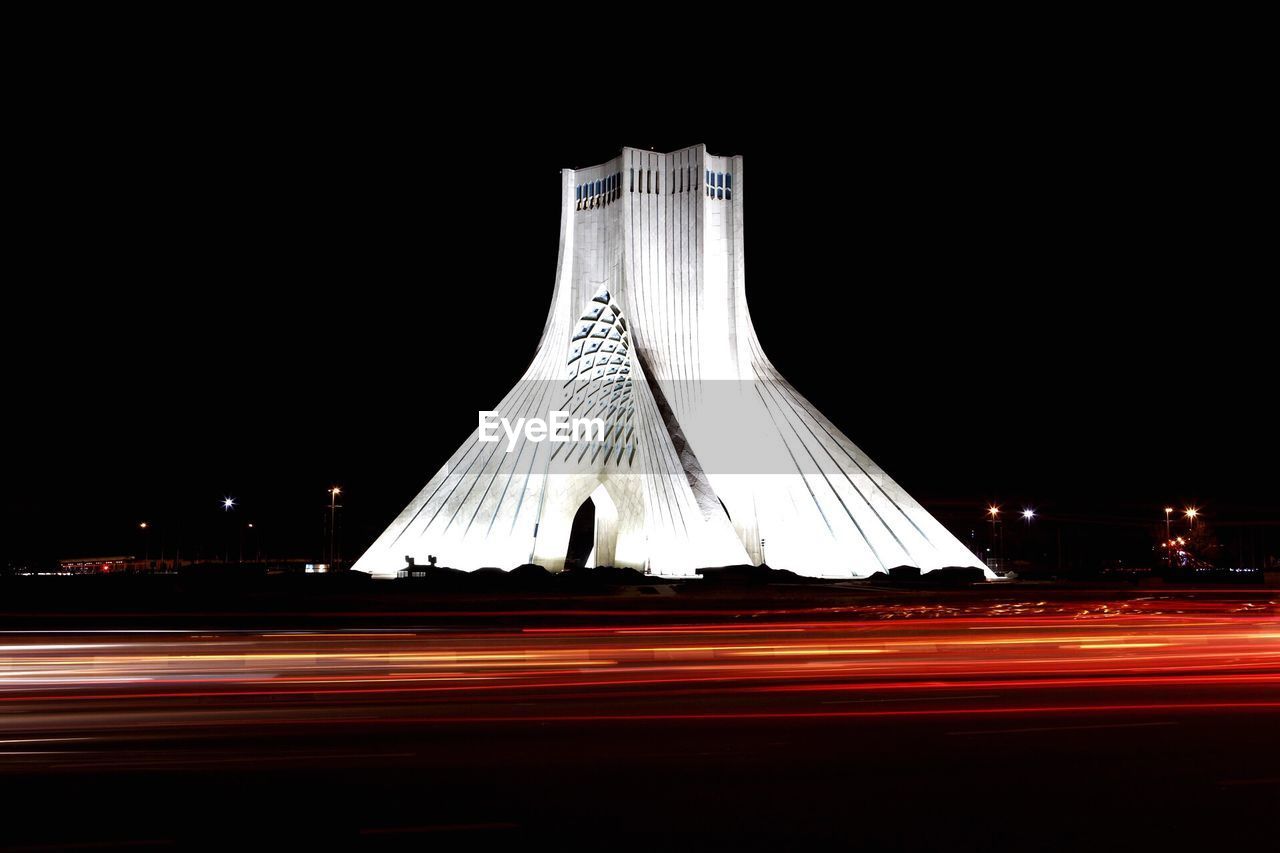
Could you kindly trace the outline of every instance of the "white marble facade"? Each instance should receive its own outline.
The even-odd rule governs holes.
[[[591,562],[637,568],[668,577],[691,576],[698,567],[761,562],[808,576],[855,578],[905,563],[927,570],[948,566],[982,566],[977,558],[786,382],[768,360],[756,336],[746,301],[743,247],[744,174],[742,157],[715,157],[699,145],[667,154],[628,148],[595,168],[563,170],[560,251],[551,305],[537,353],[522,380],[494,409],[512,421],[561,410],[605,417],[609,431],[603,441],[566,443],[528,441],[485,443],[473,432],[353,567],[377,575],[394,575],[411,557],[421,566],[434,554],[441,565],[470,570],[489,565],[507,569],[532,561],[553,570],[563,569],[573,516],[588,498],[594,503],[596,520]],[[799,299],[821,292],[821,283],[769,282],[759,286],[795,288]],[[832,334],[852,334],[841,318],[814,316]]]

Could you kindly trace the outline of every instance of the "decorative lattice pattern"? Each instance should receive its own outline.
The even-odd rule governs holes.
[[[627,322],[608,290],[603,288],[591,300],[573,332],[569,346],[567,362],[568,367],[561,409],[568,412],[570,418],[601,418],[605,424],[603,440],[579,441],[564,445],[567,459],[586,464],[598,463],[630,466],[634,460],[637,443],[631,362],[631,339]]]

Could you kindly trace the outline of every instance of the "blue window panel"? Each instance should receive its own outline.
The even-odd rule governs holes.
[[[576,200],[580,201],[582,194],[582,188],[579,184],[575,189],[575,194]]]
[[[732,188],[732,177],[731,173],[726,173],[725,178],[725,185],[727,189]]]
[[[717,186],[722,187],[724,186],[724,173],[717,173]]]
[[[602,190],[602,186],[600,181],[595,181],[595,194],[600,195]]]
[[[718,199],[724,199],[724,191],[722,187],[718,187],[716,191]]]

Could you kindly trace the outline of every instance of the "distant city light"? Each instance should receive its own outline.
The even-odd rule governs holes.
[[[1188,508],[1185,512],[1186,518],[1193,520],[1198,516],[1198,508]]]
[[[144,529],[144,530],[148,528],[148,523],[146,522],[141,522],[139,525],[140,529]]]
[[[225,497],[222,502],[223,510],[228,510],[232,509],[235,505],[235,499],[231,497]]]
[[[988,513],[994,518],[999,515],[1000,510],[998,506],[992,506],[988,507]]]
[[[1029,521],[1035,517],[1035,513],[1033,509],[1028,508],[1023,510],[1022,515],[1024,519]]]

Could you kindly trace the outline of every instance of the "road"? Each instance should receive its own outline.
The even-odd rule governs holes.
[[[320,844],[339,847],[448,848],[548,842],[566,847],[792,849],[841,843],[880,849],[1128,849],[1226,843],[1271,845],[1280,795],[1280,626],[1274,589],[1232,594],[985,602],[958,607],[900,604],[803,609],[612,612],[605,606],[556,614],[418,614],[373,627],[290,630],[29,630],[0,633],[0,837],[12,849],[81,844],[148,848]]]

